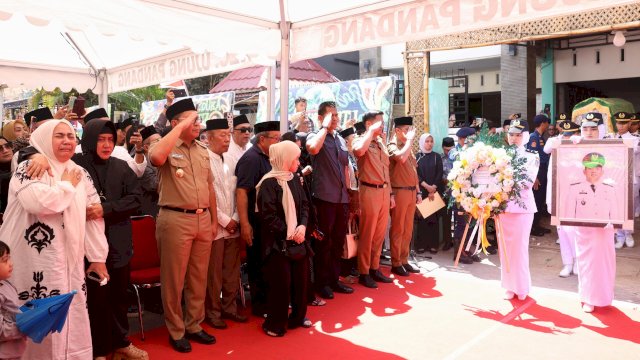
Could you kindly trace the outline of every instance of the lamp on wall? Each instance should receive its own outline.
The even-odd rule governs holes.
[[[623,31],[616,31],[615,34],[613,41],[613,44],[617,47],[621,47],[625,45],[626,41],[626,39]]]

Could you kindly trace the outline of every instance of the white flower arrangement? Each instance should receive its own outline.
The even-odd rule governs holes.
[[[470,147],[459,153],[459,159],[455,161],[448,177],[452,201],[456,203],[468,213],[477,219],[481,214],[485,218],[502,213],[506,208],[508,201],[514,197],[516,180],[514,176],[517,172],[512,165],[513,153],[504,148],[497,148],[477,141]]]

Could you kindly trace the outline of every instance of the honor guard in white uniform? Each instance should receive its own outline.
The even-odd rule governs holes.
[[[627,139],[631,139],[635,142],[634,149],[634,166],[638,164],[637,160],[640,155],[640,149],[638,145],[638,139],[640,139],[629,132],[632,118],[631,114],[624,112],[616,112],[613,116],[617,130],[617,134],[612,134],[609,138]],[[616,243],[616,249],[621,249],[626,244],[627,247],[634,247],[633,230],[624,230],[620,229],[616,231],[615,239]],[[633,176],[633,194],[634,209],[640,202],[640,185],[638,177]]]

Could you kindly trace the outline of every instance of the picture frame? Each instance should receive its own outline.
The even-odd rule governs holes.
[[[633,218],[634,214],[633,203],[634,150],[637,139],[606,139],[602,140],[583,140],[577,144],[565,139],[552,153],[552,202],[551,225],[595,227],[604,227],[610,225],[617,229],[633,230],[634,224]]]

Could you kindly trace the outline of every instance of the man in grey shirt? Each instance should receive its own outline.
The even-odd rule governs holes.
[[[316,240],[314,244],[315,258],[314,256],[315,289],[322,298],[330,299],[334,298],[333,292],[350,294],[354,289],[339,282],[340,262],[347,230],[349,196],[347,192],[348,176],[348,151],[344,139],[340,137],[337,130],[339,119],[335,102],[322,102],[318,109],[318,122],[322,124],[318,131],[309,134],[306,144],[307,150],[311,155],[313,171],[312,176],[312,201],[316,210],[318,227],[324,234],[323,240]]]

